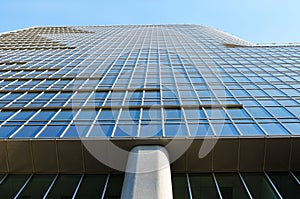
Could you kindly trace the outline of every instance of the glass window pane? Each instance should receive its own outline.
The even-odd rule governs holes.
[[[290,133],[279,123],[262,123],[261,125],[263,129],[268,133],[266,134],[273,135],[285,135]]]
[[[27,125],[23,127],[17,134],[12,137],[16,138],[32,138],[41,130],[43,126],[33,125]]]
[[[197,123],[199,124],[192,123],[194,124],[188,124],[188,125],[190,132],[191,136],[205,136],[209,135],[213,136],[214,134],[209,124],[205,124]]]
[[[188,134],[186,126],[184,123],[167,123],[163,126],[165,126],[165,136],[169,137],[180,136],[187,136]]]
[[[182,112],[181,109],[166,109],[165,108],[164,113],[165,120],[172,119],[179,119],[183,118]]]
[[[284,123],[284,127],[285,125],[291,133],[297,135],[299,135],[300,133],[300,123]]]
[[[117,127],[115,131],[114,136],[118,137],[119,135],[119,137],[128,136],[137,136],[137,132],[138,126],[137,124],[120,124],[118,125],[117,126]]]
[[[58,126],[50,125],[52,126],[47,126],[41,133],[38,137],[41,138],[49,138],[58,137],[62,134],[66,127],[67,126]]]
[[[122,109],[121,116],[120,115],[120,120],[139,120],[140,114],[140,110],[138,109]]]
[[[148,124],[142,124],[140,128],[140,136],[145,137],[149,137],[162,136],[162,128],[161,124],[155,124],[152,123]]]
[[[161,119],[161,110],[159,109],[143,109],[142,116],[142,120],[148,120],[157,119]]]
[[[14,197],[18,192],[20,189],[24,184],[29,177],[31,175],[19,174],[14,174],[7,176],[7,178],[1,183],[0,188],[0,194],[1,198],[14,198]]]
[[[23,110],[20,112],[11,119],[12,120],[16,121],[19,120],[27,120],[35,114],[35,112],[33,111],[25,111]]]
[[[95,199],[99,199],[101,196],[103,192],[104,187],[107,177],[107,175],[85,175],[79,189],[75,198],[79,198],[78,199],[82,198]]]
[[[56,112],[56,111],[43,110],[37,114],[32,120],[33,121],[47,121],[51,119],[54,115]]]
[[[239,177],[236,173],[226,173],[222,174],[216,174],[216,176],[218,183],[222,196],[223,199],[234,199],[249,198],[248,194],[246,192],[245,188],[242,183]]]
[[[49,187],[53,181],[55,177],[55,175],[40,175],[36,174],[38,175],[34,175],[19,196],[21,198],[42,198],[45,194]]]
[[[231,108],[227,109],[227,111],[232,118],[249,118],[249,116],[245,110],[241,109],[229,109]]]
[[[0,138],[6,138],[13,134],[20,126],[12,125],[4,125],[0,127]]]
[[[92,128],[90,133],[89,136],[90,137],[107,137],[111,136],[114,128],[114,124],[95,124]]]
[[[267,110],[276,117],[278,118],[293,117],[295,117],[290,113],[283,107],[267,107]]]
[[[58,114],[54,119],[55,120],[71,120],[74,116],[76,113],[76,111],[72,110],[61,110]]]
[[[257,124],[247,124],[241,123],[243,124],[238,123],[236,124],[243,136],[244,135],[264,135],[263,131],[261,130]]]
[[[173,195],[174,199],[189,199],[189,194],[188,190],[187,183],[186,175],[184,174],[173,174],[172,177],[172,183]]]
[[[98,120],[116,120],[118,116],[119,110],[113,109],[102,109],[100,114],[98,118]]]
[[[189,177],[191,186],[191,190],[193,198],[194,199],[199,199],[206,198],[213,199],[217,199],[219,198],[218,193],[216,188],[211,174],[191,174]]]
[[[292,177],[290,173],[283,173],[279,172],[281,173],[268,173],[269,176],[272,181],[282,197],[285,199],[290,199],[299,198],[300,196],[300,187],[296,180]]]
[[[187,109],[183,110],[185,111],[186,118],[191,119],[193,119],[206,118],[203,110],[201,109]]]
[[[274,199],[279,198],[274,191],[271,186],[268,182],[263,173],[243,173],[242,176],[253,198],[258,199]]]
[[[264,108],[260,107],[247,107],[247,109],[254,118],[272,118],[272,117]]]
[[[87,133],[90,127],[91,126],[79,125],[71,125],[66,132],[63,137],[82,137],[86,136]]]
[[[80,179],[81,175],[60,175],[54,184],[52,188],[49,193],[47,198],[72,198],[72,197]]]
[[[0,114],[0,121],[3,120],[3,121],[7,119],[15,113],[15,111],[1,111]]]
[[[213,128],[214,129],[216,134],[220,136],[238,136],[239,134],[235,127],[234,126],[234,125],[226,123],[225,124],[213,123],[211,124]]]

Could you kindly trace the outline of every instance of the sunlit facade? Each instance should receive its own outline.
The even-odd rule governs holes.
[[[63,197],[86,198],[120,198],[125,174],[119,169],[126,164],[127,156],[117,157],[119,166],[115,167],[98,159],[85,143],[96,142],[107,151],[108,156],[113,156],[111,144],[129,151],[132,147],[142,145],[156,145],[165,146],[170,154],[173,194],[174,198],[294,198],[300,197],[300,45],[255,45],[213,28],[196,25],[126,25],[120,26],[33,27],[0,35],[0,173],[0,196],[7,198],[50,198]],[[199,157],[199,151],[207,144],[211,145],[203,153],[203,157]]]

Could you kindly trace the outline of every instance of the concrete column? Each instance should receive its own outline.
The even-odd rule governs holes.
[[[125,177],[122,192],[121,199],[169,199],[173,198],[172,191],[171,175],[170,168],[169,157],[168,153],[166,149],[160,146],[137,146],[131,150],[128,158]]]

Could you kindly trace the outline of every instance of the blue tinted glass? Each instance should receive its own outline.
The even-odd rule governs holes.
[[[170,124],[167,123],[163,126],[165,126],[165,136],[170,137],[174,137],[178,136],[178,137],[182,136],[186,136],[188,135],[186,125],[183,123],[178,123]]]
[[[224,110],[220,109],[205,109],[205,111],[206,111],[209,118],[213,119],[217,119],[228,118],[228,117],[225,112]]]
[[[291,112],[297,117],[300,117],[300,107],[288,107],[287,109]]]
[[[300,123],[284,123],[284,124],[292,134],[299,135],[300,133]]]
[[[184,109],[186,117],[186,118],[195,119],[201,118],[205,118],[205,115],[203,110],[201,109]]]
[[[247,107],[247,109],[254,118],[272,118],[272,117],[264,108],[260,107]]]
[[[140,130],[140,136],[143,137],[151,137],[162,136],[162,128],[161,124],[142,124]]]
[[[43,126],[27,125],[28,126],[24,126],[15,136],[14,134],[14,138],[21,138],[26,137],[31,138],[35,136],[42,128]]]
[[[13,120],[27,120],[36,113],[33,111],[22,111],[20,112],[15,116],[11,119]]]
[[[127,120],[138,120],[140,116],[140,110],[138,109],[122,109],[122,110],[121,114],[120,119]]]
[[[181,109],[165,109],[164,112],[165,121],[167,119],[178,119],[183,118],[183,117]]]
[[[54,119],[55,120],[71,120],[74,116],[76,113],[75,111],[71,110],[61,110],[58,114]]]
[[[215,133],[219,136],[238,136],[239,134],[236,129],[232,124],[227,124],[227,123],[225,124],[212,124],[213,129],[214,127]]]
[[[7,138],[15,132],[20,126],[12,125],[14,126],[8,125],[4,125],[0,127],[0,138]]]
[[[37,114],[32,120],[34,121],[38,121],[38,120],[42,121],[46,121],[51,119],[54,115],[56,112],[57,111],[53,111],[43,110]]]
[[[270,112],[276,117],[278,118],[287,117],[295,117],[283,107],[267,107],[266,109]]]
[[[209,125],[210,124],[203,124],[199,123],[197,124],[188,124],[188,125],[190,132],[191,136],[213,136],[214,134],[212,130]]]
[[[114,128],[114,124],[103,124],[99,125],[94,125],[90,132],[89,137],[107,137],[111,136]]]
[[[159,109],[143,109],[142,115],[142,119],[144,120],[159,119],[161,118],[161,110]]]
[[[119,110],[115,109],[111,110],[113,109],[102,109],[100,114],[98,118],[98,120],[116,120],[118,116]]]
[[[47,138],[58,137],[62,134],[66,127],[67,126],[47,126],[41,133],[38,137],[43,138]]]
[[[93,119],[95,118],[97,113],[96,110],[81,110],[79,114],[77,115],[76,119],[78,120],[82,119],[84,120]]]
[[[264,135],[263,131],[261,130],[257,124],[236,124],[243,136],[244,135]]]
[[[249,116],[245,110],[241,109],[227,109],[227,111],[232,118],[248,118]]]
[[[137,136],[137,133],[138,125],[132,124],[131,125],[119,124],[116,129],[114,135],[116,137],[133,136]]]
[[[0,114],[0,120],[5,120],[11,116],[16,112],[13,111],[1,111]]]
[[[105,99],[108,93],[106,92],[95,92],[93,96],[91,96],[91,99]]]
[[[89,131],[90,126],[77,125],[75,126],[71,125],[73,126],[70,126],[68,130],[66,132],[63,137],[82,137],[86,136],[88,129]]]
[[[289,134],[289,133],[281,124],[277,123],[268,123],[266,124],[261,124],[262,128],[266,131],[267,134],[272,135],[282,135]]]

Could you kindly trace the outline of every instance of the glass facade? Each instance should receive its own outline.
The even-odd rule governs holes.
[[[299,47],[253,47],[248,43],[225,33],[207,27],[192,25],[155,25],[151,26],[103,26],[62,28],[38,27],[1,35],[0,61],[0,136],[4,138],[59,138],[99,136],[121,137],[144,137],[155,136],[159,137],[188,136],[252,136],[275,135],[299,135],[300,104],[299,77],[298,71],[300,66]],[[34,35],[33,41],[23,48],[19,46],[25,42],[29,35]],[[245,45],[239,48],[228,47],[225,43]],[[224,130],[219,130],[219,123],[224,124]],[[43,38],[45,42],[36,42],[37,38]],[[195,130],[195,126],[199,126],[200,130]],[[151,132],[146,129],[156,129]],[[96,128],[101,130],[95,133]]]
[[[280,173],[191,173],[172,173],[173,196],[175,199],[202,198],[222,198],[226,199],[255,198],[259,199],[274,198],[282,198],[293,199],[300,195],[299,179],[293,173],[285,172]],[[124,176],[123,174],[93,175],[87,174],[83,175],[65,174],[56,175],[50,174],[38,174],[32,175],[16,174],[1,176],[0,192],[2,198],[93,198],[120,198]]]
[[[175,137],[184,139],[197,138],[274,138],[278,137],[297,138],[300,134],[300,46],[258,46],[213,28],[195,25],[127,25],[121,26],[35,27],[0,35],[0,141],[39,140],[74,140],[79,138],[96,139],[118,138],[125,140],[144,138],[170,139]],[[236,171],[231,173],[207,172],[172,173],[173,193],[175,198],[300,198],[299,173],[288,168],[280,172],[266,171],[253,173]],[[42,174],[18,174],[9,172],[0,176],[0,196],[4,198],[89,198],[120,198],[124,174],[107,173],[103,174],[64,174],[47,171]],[[293,141],[290,151],[297,150],[297,142]],[[266,155],[270,148],[263,146]]]

